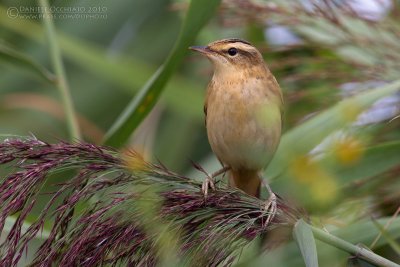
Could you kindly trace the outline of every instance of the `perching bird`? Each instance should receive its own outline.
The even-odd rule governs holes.
[[[224,168],[207,178],[203,185],[203,191],[206,196],[209,187],[215,189],[212,178],[229,170],[229,184],[238,188],[251,195],[258,197],[260,193],[261,179],[260,173],[270,162],[278,146],[281,135],[283,99],[279,85],[265,63],[260,52],[248,42],[240,39],[224,39],[210,43],[206,46],[194,46],[189,49],[199,52],[207,57],[214,64],[214,74],[208,86],[204,108],[206,125],[209,142],[213,151],[222,164]],[[275,197],[268,187],[271,196]]]

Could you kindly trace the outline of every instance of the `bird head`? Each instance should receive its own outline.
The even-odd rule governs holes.
[[[247,69],[259,66],[265,66],[263,58],[260,52],[252,45],[248,42],[240,39],[234,38],[229,39],[224,39],[216,41],[211,43],[206,46],[193,46],[188,49],[199,52],[207,57],[213,64],[216,70],[228,70],[233,68],[236,69]]]

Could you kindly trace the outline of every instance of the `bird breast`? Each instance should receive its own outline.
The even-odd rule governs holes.
[[[207,100],[207,113],[206,122],[208,138],[212,149],[217,156],[225,165],[229,166],[233,169],[243,170],[260,170],[268,164],[278,145],[281,133],[281,127],[280,96],[276,96],[270,86],[279,86],[272,83],[263,77],[244,78],[239,76],[220,79],[214,76],[208,87]]]

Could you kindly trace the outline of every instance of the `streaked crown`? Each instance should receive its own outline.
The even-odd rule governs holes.
[[[208,57],[212,62],[216,64],[221,63],[225,65],[230,64],[243,67],[243,65],[254,66],[261,64],[265,65],[264,64],[263,58],[260,52],[252,45],[248,42],[244,40],[236,38],[232,38],[228,39],[224,39],[213,42],[204,47],[191,47],[191,49],[200,52]]]

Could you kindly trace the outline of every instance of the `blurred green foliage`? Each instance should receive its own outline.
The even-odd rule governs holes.
[[[314,222],[330,225],[343,238],[351,242],[368,244],[380,231],[369,220],[369,216],[390,217],[400,204],[399,157],[400,120],[387,118],[379,122],[353,126],[353,122],[378,99],[398,92],[399,82],[394,82],[399,76],[400,37],[398,23],[399,4],[394,2],[388,15],[377,21],[364,19],[341,11],[334,6],[315,15],[295,1],[291,3],[271,2],[261,4],[251,0],[245,1],[224,1],[214,18],[200,31],[193,45],[203,45],[211,41],[228,37],[241,37],[255,44],[263,53],[267,62],[283,89],[285,98],[285,134],[276,157],[266,172],[266,179],[273,179],[272,187],[281,195],[306,208]],[[92,1],[51,1],[53,7],[103,8],[102,18],[55,18],[55,23],[78,120],[85,140],[100,144],[130,102],[152,86],[151,78],[167,59],[179,37],[179,31],[189,5],[187,1],[160,0],[116,1],[99,2]],[[44,30],[39,17],[11,17],[10,8],[36,7],[36,3],[28,0],[4,1],[0,6],[0,133],[6,135],[34,135],[40,139],[51,142],[69,138],[60,97],[54,86],[54,79]],[[185,56],[183,51],[207,18],[201,17],[192,30],[190,22],[184,31],[194,31],[178,45],[169,60],[177,60],[163,82],[152,88],[162,95],[153,109],[157,96],[152,101],[150,114],[133,133],[126,147],[137,149],[149,159],[158,159],[170,169],[202,179],[202,174],[194,171],[189,160],[199,162],[209,173],[219,168],[219,164],[212,154],[207,141],[202,114],[204,90],[212,72],[210,63],[194,55]],[[292,243],[256,260],[257,264],[276,266],[299,266],[301,258],[298,250],[294,251]],[[287,26],[303,41],[294,45],[276,46],[266,38],[265,29],[276,23]],[[399,255],[391,247],[398,246],[400,220],[396,219],[381,239],[378,253],[399,260]],[[317,241],[320,266],[326,266],[333,261],[343,265],[348,254],[339,256]],[[377,80],[387,83],[372,91],[354,90],[351,98],[345,94],[342,84],[358,82],[363,90],[368,82]],[[121,146],[144,116],[140,117],[124,135],[107,144]],[[339,131],[344,134],[342,138],[330,138]],[[210,6],[204,14],[212,15],[214,6]],[[314,149],[323,141],[328,143],[318,150]]]

